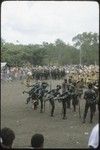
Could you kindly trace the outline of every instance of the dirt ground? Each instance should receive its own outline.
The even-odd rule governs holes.
[[[61,103],[56,102],[56,105],[54,117],[50,117],[50,109],[51,107],[48,101],[46,104],[46,109],[44,113],[39,113],[40,109],[38,107],[38,109],[34,111],[31,104],[26,105],[25,103],[28,95],[27,94],[23,94],[21,93],[25,90],[30,90],[26,86],[19,81],[13,81],[15,82],[11,82],[1,83],[1,127],[9,127],[14,130],[16,136],[13,147],[16,148],[24,148],[30,146],[30,143],[32,135],[36,133],[42,133],[44,136],[45,141],[44,144],[44,148],[87,148],[88,139],[91,131],[94,126],[98,121],[98,109],[96,112],[93,120],[93,124],[89,124],[89,117],[90,113],[89,112],[85,124],[82,124],[82,120],[80,118],[79,120],[78,108],[76,113],[74,112],[73,111],[72,106],[71,109],[67,109],[67,119],[63,121],[61,114],[62,110],[62,106]],[[81,113],[83,116],[85,100],[81,100]],[[52,88],[55,87],[58,83],[62,83],[62,80],[58,81],[56,80],[57,81],[52,81]]]

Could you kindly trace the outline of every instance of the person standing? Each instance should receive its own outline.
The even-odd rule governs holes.
[[[83,123],[85,123],[86,115],[87,117],[88,110],[90,107],[90,123],[92,123],[93,117],[95,111],[96,99],[96,94],[94,90],[93,91],[92,86],[91,82],[88,86],[88,89],[85,91],[84,96],[85,101],[86,100],[84,113],[83,118]]]
[[[59,96],[58,101],[61,102],[62,102],[62,110],[63,118],[61,119],[67,119],[66,114],[67,102],[69,99],[70,95],[71,94],[67,91],[63,93]]]
[[[71,90],[68,89],[72,86],[71,85],[70,79],[68,84],[67,79],[64,79],[64,82],[62,84],[62,94],[67,92]],[[70,95],[66,101],[67,103],[67,108],[71,109],[70,108],[71,98]]]
[[[28,71],[27,74],[26,82],[27,86],[30,86],[31,81],[32,77],[32,72],[30,71]]]
[[[39,88],[39,93],[38,98],[40,101],[41,106],[40,111],[41,114],[43,111],[43,106],[44,100],[43,99],[46,92],[47,94],[48,90],[46,89],[48,85],[46,82],[43,82],[41,85],[40,90]]]
[[[53,89],[47,93],[51,95],[48,97],[48,98],[52,108],[51,109],[51,117],[55,116],[54,115],[55,105],[55,97],[59,96],[60,94],[59,89],[60,91],[61,87],[62,86],[58,85],[57,84],[56,89]]]
[[[76,83],[75,81],[73,84],[72,93],[71,91],[72,99],[72,103],[74,112],[76,112],[76,106],[78,105],[79,101],[79,97],[77,88]]]
[[[64,79],[64,82],[62,84],[62,93],[66,92],[68,88],[68,86],[67,79]]]
[[[90,134],[89,140],[88,143],[88,147],[90,148],[94,148],[92,149],[97,148],[98,148],[99,144],[99,124],[97,123],[93,128]]]

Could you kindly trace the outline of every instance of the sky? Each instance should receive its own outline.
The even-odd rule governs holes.
[[[1,7],[1,37],[7,42],[13,43],[16,44],[42,44],[43,42],[54,43],[58,38],[62,40],[66,43],[72,44],[72,38],[79,34],[81,34],[84,32],[90,32],[94,33],[95,32],[99,34],[99,4],[95,1],[43,1],[3,1]]]

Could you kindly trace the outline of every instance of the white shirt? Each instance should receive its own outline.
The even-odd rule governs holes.
[[[99,124],[96,124],[92,130],[91,134],[90,135],[88,143],[88,147],[91,146],[94,148],[97,148],[99,145]]]
[[[2,143],[2,138],[0,136],[0,143]]]
[[[27,75],[31,76],[33,74],[30,72],[28,72]]]

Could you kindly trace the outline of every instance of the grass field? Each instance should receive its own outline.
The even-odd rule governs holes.
[[[62,106],[61,103],[56,102],[56,105],[54,117],[50,117],[50,111],[51,107],[48,101],[46,104],[46,109],[44,113],[40,113],[40,108],[38,108],[35,112],[32,108],[31,104],[26,105],[25,103],[28,95],[27,94],[23,94],[21,93],[25,90],[30,90],[25,85],[18,81],[14,81],[16,82],[10,82],[2,83],[1,86],[1,127],[9,127],[14,130],[16,136],[13,147],[15,148],[19,148],[19,147],[23,148],[30,146],[31,136],[36,133],[42,133],[44,136],[45,141],[44,144],[44,148],[87,148],[88,139],[91,131],[94,126],[98,121],[98,109],[96,112],[93,120],[93,124],[89,124],[89,117],[90,113],[88,113],[88,114],[85,125],[84,123],[83,125],[81,119],[79,119],[78,109],[77,108],[77,112],[73,112],[73,109],[67,109],[67,119],[63,121],[61,114],[62,110]],[[83,116],[85,100],[81,100],[81,113]],[[52,81],[52,88],[56,86],[58,83],[61,84],[62,80],[57,81],[56,79],[56,81]],[[50,81],[47,82],[50,83]]]

